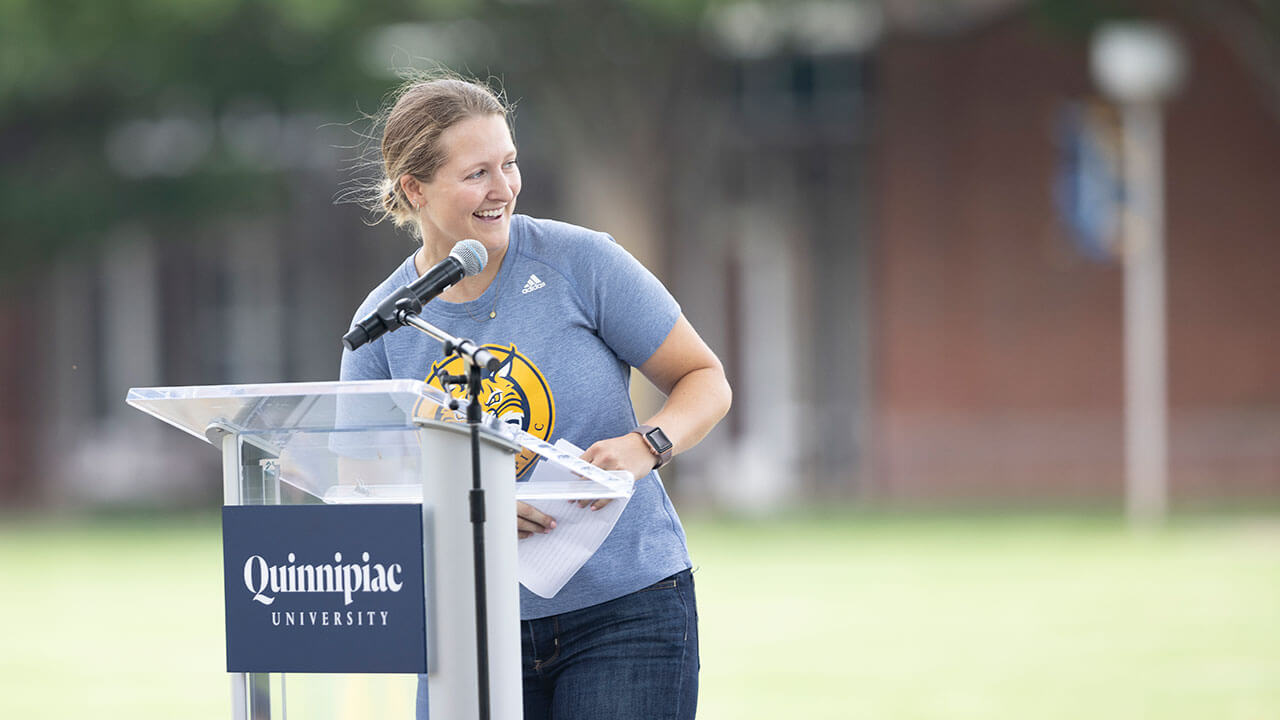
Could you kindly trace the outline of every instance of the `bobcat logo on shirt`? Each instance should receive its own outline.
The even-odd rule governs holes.
[[[506,347],[491,344],[482,346],[502,361],[494,372],[484,371],[482,376],[481,403],[483,410],[499,420],[513,425],[545,441],[549,441],[554,428],[555,416],[554,399],[546,379],[536,366],[512,344]],[[466,373],[464,362],[455,356],[438,361],[432,365],[425,383],[443,390],[439,377],[444,374],[459,375]],[[538,456],[529,450],[524,450],[516,457],[516,473],[518,480],[527,473]],[[444,408],[432,408],[432,420],[465,422],[465,413],[451,411]],[[452,396],[465,399],[465,388],[454,386],[449,389]]]

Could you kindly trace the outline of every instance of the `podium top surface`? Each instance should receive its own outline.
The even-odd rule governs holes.
[[[420,451],[416,435],[424,426],[464,433],[466,426],[455,421],[458,413],[448,408],[449,396],[419,380],[392,380],[137,388],[129,389],[126,403],[162,421],[218,446],[221,436],[232,433],[279,460],[283,480],[327,501],[421,500],[421,486],[415,479]],[[481,427],[481,438],[513,452],[530,453],[568,470],[579,479],[567,483],[542,485],[541,495],[571,497],[615,497],[630,494],[630,473],[623,481],[614,473],[599,469],[518,428],[487,415]],[[381,491],[345,500],[336,499],[335,492],[342,490],[336,463],[355,459],[380,464],[376,482]]]
[[[412,429],[424,406],[441,406],[449,400],[442,392],[417,380],[377,380],[348,382],[277,383],[240,385],[134,388],[129,390],[126,403],[199,438],[209,439],[209,430],[218,429],[235,433],[326,432],[330,431]]]

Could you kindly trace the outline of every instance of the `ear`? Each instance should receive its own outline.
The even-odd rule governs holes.
[[[399,178],[399,183],[410,203],[416,209],[426,204],[425,196],[422,190],[422,183],[414,176],[406,173]]]
[[[513,345],[511,351],[499,367],[493,374],[493,378],[501,378],[510,380],[512,371],[513,361],[515,354],[515,349]]]

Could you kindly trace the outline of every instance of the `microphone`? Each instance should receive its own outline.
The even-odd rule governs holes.
[[[353,350],[400,326],[399,314],[403,309],[415,313],[420,312],[422,305],[430,301],[463,278],[481,273],[487,262],[487,252],[479,240],[465,239],[456,244],[445,259],[441,261],[412,283],[401,287],[381,302],[374,311],[356,323],[342,339],[344,346],[349,350]]]

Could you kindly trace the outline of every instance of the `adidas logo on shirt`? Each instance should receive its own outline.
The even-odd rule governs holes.
[[[540,289],[546,286],[546,283],[539,278],[536,274],[532,273],[522,290],[522,294],[526,294]]]

